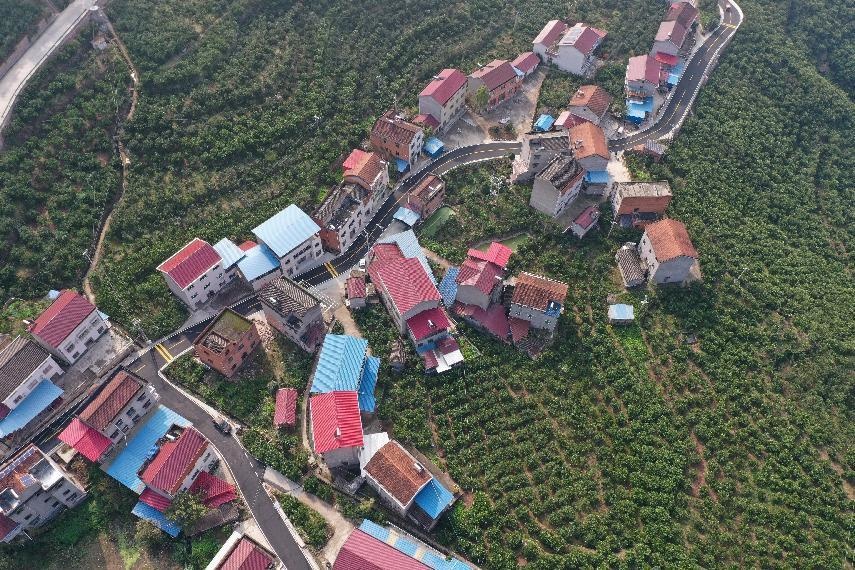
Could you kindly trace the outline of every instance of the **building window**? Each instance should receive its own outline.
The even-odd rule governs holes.
[[[129,430],[131,426],[130,425],[126,425],[122,428],[122,432],[125,433],[127,433]]]
[[[78,493],[76,492],[71,495],[70,495],[68,499],[69,501],[73,501],[78,495]]]
[[[142,407],[143,409],[147,409],[151,404],[151,401],[149,400],[144,403]]]
[[[122,427],[124,423],[124,419],[120,418],[115,422],[115,425],[118,427]]]
[[[36,525],[40,522],[41,518],[39,515],[36,519],[33,520],[32,525]]]
[[[48,366],[44,368],[42,372],[44,375],[48,375],[50,374],[52,370],[52,366],[48,365]]]
[[[70,491],[69,489],[65,489],[62,494],[62,496],[67,496]]]
[[[207,275],[202,275],[199,279],[199,281],[203,281],[207,279]]]
[[[14,399],[13,403],[16,404],[20,402],[23,398],[23,395],[20,394]]]
[[[111,439],[115,439],[119,434],[120,432],[117,428],[110,437]]]
[[[105,329],[103,325],[98,327],[97,332],[98,334],[102,334],[103,333]]]
[[[73,359],[77,359],[79,357],[80,353],[78,352],[74,352],[74,354],[72,356]]]
[[[67,351],[65,352],[69,352],[73,350],[74,349],[74,345],[73,343],[68,345],[67,346],[65,350]]]
[[[24,517],[25,522],[26,521],[29,521],[32,516],[32,514],[29,514]]]

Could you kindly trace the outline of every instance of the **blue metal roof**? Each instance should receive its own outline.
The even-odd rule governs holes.
[[[635,99],[627,99],[626,102],[628,108],[641,110],[647,113],[652,112],[653,108],[653,97],[647,97],[641,100]]]
[[[397,172],[402,173],[406,171],[410,166],[409,162],[400,158],[396,158],[395,160]]]
[[[585,177],[585,181],[590,183],[599,184],[607,184],[609,180],[609,176],[607,171],[586,171]]]
[[[672,69],[667,80],[667,83],[672,86],[677,84],[684,70],[685,63],[683,61],[679,61]]]
[[[609,306],[608,313],[609,319],[624,320],[634,320],[634,308],[632,305],[624,304],[613,304]]]
[[[411,227],[415,225],[418,221],[420,217],[418,213],[405,207],[400,206],[392,218],[399,220],[404,223]]]
[[[448,268],[443,278],[438,287],[438,290],[446,307],[451,307],[455,300],[458,287],[456,280],[461,268],[452,266]]]
[[[434,570],[472,570],[471,566],[455,558],[446,558],[442,557],[438,554],[431,551],[425,551],[420,560],[422,563]]]
[[[435,137],[432,137],[427,140],[423,146],[423,150],[431,157],[435,157],[442,153],[444,149],[444,143],[439,139]]]
[[[363,365],[365,361],[368,344],[367,340],[347,335],[341,335],[327,334],[320,351],[310,391],[314,393],[324,393],[332,391],[357,391],[362,375]]]
[[[156,443],[168,430],[174,424],[186,427],[192,423],[172,410],[162,405],[158,405],[144,424],[140,426],[133,438],[128,441],[125,447],[117,456],[106,470],[106,473],[133,491],[140,494],[146,486],[138,477],[138,473],[144,462],[149,458]]]
[[[378,243],[396,243],[399,247],[403,255],[407,258],[418,258],[433,283],[436,284],[437,281],[431,269],[427,259],[422,249],[414,232],[410,229],[378,240]]]
[[[375,390],[381,360],[377,357],[371,356],[366,359],[358,390],[358,399],[359,407],[361,411],[374,413],[376,407]]]
[[[415,497],[415,503],[426,513],[434,519],[437,519],[442,513],[454,500],[453,494],[433,478],[422,489]]]
[[[542,131],[547,131],[551,129],[555,121],[555,119],[551,115],[545,114],[541,114],[535,123],[535,130]]]
[[[416,553],[418,550],[418,545],[406,539],[402,538],[398,538],[394,546],[398,550],[406,554],[411,557],[415,557]]]
[[[63,390],[55,385],[50,380],[44,379],[4,418],[0,422],[0,437],[4,437],[24,427],[33,419],[48,407],[63,394]]]
[[[315,234],[319,232],[320,228],[311,218],[296,205],[292,204],[253,229],[253,233],[273,250],[276,255],[281,258]]]
[[[377,524],[365,518],[358,528],[372,537],[421,562],[434,570],[472,570],[471,566],[455,558],[446,558],[422,542],[410,537],[405,538],[397,532],[393,533],[389,528]]]
[[[222,258],[222,265],[224,269],[228,269],[234,266],[237,262],[245,257],[246,253],[239,248],[234,242],[227,238],[224,238],[212,246]]]
[[[177,524],[170,520],[162,513],[153,507],[139,500],[132,510],[132,514],[140,518],[150,522],[174,538],[180,534],[182,528]]]
[[[389,539],[390,533],[389,529],[373,522],[365,518],[359,527],[359,529],[380,541],[385,542]]]
[[[237,263],[239,269],[241,273],[247,281],[252,281],[269,273],[280,268],[280,262],[273,251],[264,244],[260,244],[246,252],[246,256]]]

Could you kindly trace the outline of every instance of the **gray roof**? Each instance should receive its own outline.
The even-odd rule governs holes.
[[[636,282],[640,282],[644,281],[646,274],[646,270],[643,266],[635,244],[631,243],[627,243],[617,251],[615,258],[626,285]]]
[[[575,159],[571,156],[559,154],[552,158],[537,175],[537,178],[548,180],[557,189],[561,190],[574,179],[581,176],[582,170]]]
[[[282,315],[295,314],[301,318],[310,310],[320,304],[319,300],[310,292],[287,277],[283,276],[275,279],[263,287],[258,293],[258,297],[262,303]]]
[[[622,197],[650,197],[673,196],[668,181],[656,181],[654,182],[621,182],[615,184],[615,191]]]
[[[31,340],[19,336],[0,353],[0,400],[7,398],[31,374],[42,364],[49,355],[46,350]]]
[[[535,150],[543,148],[544,149],[558,151],[570,149],[570,141],[568,133],[561,131],[557,131],[538,134],[529,134],[525,135],[526,142]]]

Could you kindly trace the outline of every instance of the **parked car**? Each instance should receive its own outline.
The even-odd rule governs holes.
[[[219,420],[215,419],[211,419],[214,426],[219,432],[226,436],[230,435],[232,431],[232,427],[230,423],[224,418],[220,418]]]

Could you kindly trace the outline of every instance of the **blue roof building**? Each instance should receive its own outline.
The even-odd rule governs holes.
[[[148,504],[138,501],[132,510],[132,514],[140,518],[150,522],[174,538],[180,534],[181,530],[180,526],[167,518],[164,514]]]
[[[55,385],[50,380],[44,379],[13,409],[0,422],[0,439],[24,427],[32,420],[47,408],[63,394],[63,390]]]
[[[552,127],[555,121],[555,119],[551,115],[545,114],[541,114],[535,123],[534,130],[542,132],[549,131]]]
[[[441,155],[444,151],[444,145],[441,140],[435,137],[430,137],[425,143],[423,147],[423,151],[432,158],[435,158]]]
[[[252,230],[256,237],[269,247],[280,259],[320,231],[320,227],[304,212],[297,206],[292,204],[287,207]]]
[[[397,172],[402,173],[406,172],[410,166],[409,162],[405,160],[400,158],[395,159],[396,168]]]
[[[346,335],[327,334],[320,351],[310,390],[313,393],[325,393],[335,391],[357,391],[360,410],[366,412],[374,412],[376,404],[374,394],[380,363],[379,358],[367,356],[368,340]]]
[[[420,217],[418,213],[403,206],[400,206],[394,215],[393,218],[398,220],[411,227],[415,225],[418,221]]]
[[[667,84],[672,87],[676,85],[681,77],[683,73],[686,62],[680,61],[672,68],[670,72],[667,80]]]
[[[399,529],[381,526],[368,519],[364,519],[360,525],[359,530],[377,540],[418,561],[434,570],[472,570],[472,566],[456,558],[443,555],[426,544],[411,536],[402,534]]]
[[[214,250],[222,257],[222,267],[226,270],[230,269],[242,259],[245,257],[246,253],[242,250],[233,242],[227,238],[223,238],[213,246]]]
[[[275,253],[268,247],[262,243],[247,251],[245,255],[241,260],[237,262],[238,268],[241,273],[247,281],[251,282],[280,269],[280,262]]]
[[[455,301],[458,287],[457,278],[461,268],[452,266],[448,268],[443,278],[438,287],[438,291],[442,297],[444,305],[447,307],[451,307]]]
[[[441,484],[436,478],[432,478],[419,492],[414,499],[416,504],[428,515],[434,520],[438,519],[441,515],[454,501],[454,495]]]

